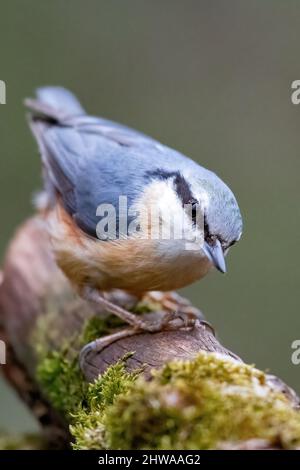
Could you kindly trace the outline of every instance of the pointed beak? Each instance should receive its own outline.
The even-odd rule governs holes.
[[[222,247],[220,241],[217,239],[214,245],[210,245],[206,242],[204,242],[203,250],[205,254],[207,257],[220,272],[225,273],[226,273],[226,266],[225,259]]]

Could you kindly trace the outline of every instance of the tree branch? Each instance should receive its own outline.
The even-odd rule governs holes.
[[[197,313],[198,319],[194,328],[182,328],[176,331],[166,331],[153,334],[141,333],[115,341],[100,352],[90,354],[84,366],[84,378],[80,374],[78,367],[78,353],[86,342],[124,327],[116,318],[102,312],[78,297],[67,280],[56,266],[43,222],[38,216],[26,222],[18,231],[8,249],[3,269],[3,278],[0,288],[0,316],[2,335],[8,347],[8,362],[2,369],[5,377],[16,390],[38,419],[52,447],[67,447],[70,441],[69,423],[77,448],[143,447],[159,448],[165,441],[170,447],[178,445],[176,431],[165,432],[165,423],[157,423],[150,411],[148,398],[155,395],[163,413],[175,420],[170,410],[174,406],[178,413],[176,425],[185,430],[184,412],[191,406],[190,401],[195,400],[195,408],[199,411],[198,398],[193,395],[191,384],[205,395],[213,384],[219,395],[214,399],[232,403],[226,395],[234,392],[236,403],[240,408],[240,421],[249,420],[248,433],[242,427],[226,433],[217,430],[218,435],[206,441],[199,430],[199,418],[190,417],[190,427],[195,427],[193,434],[199,440],[193,441],[189,435],[181,439],[182,447],[187,448],[191,445],[206,447],[216,446],[224,448],[281,448],[295,445],[278,438],[278,425],[288,433],[293,425],[293,439],[297,447],[300,442],[300,423],[298,413],[299,399],[294,391],[279,379],[244,365],[240,358],[222,346],[201,313],[179,296],[172,296],[167,307]],[[146,296],[141,302],[116,290],[111,294],[112,300],[149,318],[162,316],[166,307],[165,297],[158,294],[155,298]],[[246,406],[241,397],[245,391],[264,408],[264,405],[274,406],[274,415],[278,421],[272,432],[254,425],[255,416],[245,416]],[[130,436],[121,440],[116,431],[121,425],[115,426],[114,413],[121,412],[125,403],[128,410],[133,407],[129,397],[134,397],[137,408],[144,416],[143,428],[137,437],[132,430],[140,425],[135,414],[127,415],[127,427],[132,425]],[[153,426],[153,435],[160,436],[160,440],[142,440],[147,415]],[[285,418],[279,419],[275,411],[278,403],[285,407]],[[103,390],[112,389],[116,380],[120,390],[105,398]],[[265,398],[257,397],[254,384],[256,380],[265,393]],[[89,429],[89,440],[83,438],[85,426]],[[99,406],[97,419],[93,416],[95,403]],[[225,413],[224,419],[229,421],[233,417]],[[152,369],[160,370],[153,378]],[[187,374],[187,368],[193,371],[192,376]],[[173,403],[168,403],[173,393]],[[211,429],[207,424],[206,433]],[[168,389],[168,399],[164,394]]]

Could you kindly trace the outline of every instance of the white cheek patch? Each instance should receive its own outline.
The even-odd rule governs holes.
[[[159,239],[162,228],[167,217],[170,212],[170,208],[172,208],[177,201],[172,196],[171,191],[167,183],[162,181],[155,181],[149,184],[144,191],[141,196],[136,202],[133,207],[133,212],[137,213],[137,222],[140,226],[142,231],[137,235],[141,238],[147,237],[153,239]]]
[[[203,244],[204,232],[202,215],[197,218],[198,225],[193,223],[191,207],[183,207],[182,202],[174,189],[173,180],[166,181],[155,181],[147,187],[141,197],[136,203],[134,207],[139,213],[139,221],[142,228],[141,232],[138,236],[142,239],[145,235],[154,240],[168,240],[169,244],[163,243],[164,249],[179,254],[184,250],[194,249],[199,250]],[[201,207],[196,210],[202,212]]]
[[[142,227],[143,235],[147,234],[151,239],[158,240],[182,239],[182,227],[187,221],[182,206],[182,204],[174,190],[172,181],[155,181],[146,188],[141,197],[135,205],[135,209],[139,214],[139,221]]]

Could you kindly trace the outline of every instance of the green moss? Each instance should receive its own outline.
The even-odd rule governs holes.
[[[115,315],[110,315],[106,317],[96,316],[86,320],[83,328],[83,332],[80,338],[80,347],[88,343],[97,338],[110,334],[115,329],[119,328],[125,324]]]
[[[77,332],[68,328],[68,320],[73,314],[72,309],[59,316],[56,314],[57,308],[50,303],[47,313],[39,317],[34,331],[31,340],[36,356],[37,369],[36,372],[37,379],[46,395],[58,410],[68,415],[73,412],[87,400],[85,395],[87,387],[78,365],[78,353],[84,345],[95,339],[109,334],[125,324],[116,315],[99,316],[101,315],[87,315],[87,319],[83,320],[82,332],[79,336]],[[131,310],[137,313],[144,313],[151,310],[154,306],[142,301]],[[62,343],[61,339],[61,334],[62,328],[65,332]],[[71,326],[74,323],[70,321]]]
[[[176,382],[181,379],[185,379],[186,383],[203,381],[203,379],[207,380],[211,380],[219,384],[247,386],[252,383],[258,383],[261,385],[265,384],[265,373],[254,368],[254,366],[248,365],[217,354],[201,353],[194,361],[174,361],[166,364],[162,370],[158,372],[154,371],[154,375],[161,384],[172,383]]]
[[[93,383],[89,384],[86,396],[85,408],[83,408],[73,415],[73,424],[69,427],[75,439],[75,444],[72,446],[76,449],[92,449],[107,448],[105,424],[104,418],[106,414],[106,410],[112,406],[118,396],[125,396],[130,390],[140,371],[130,373],[126,371],[126,361],[130,354],[123,358],[123,359],[107,369],[108,370]]]
[[[44,392],[55,408],[62,412],[68,416],[83,406],[86,400],[86,395],[88,387],[80,370],[78,360],[78,353],[84,345],[98,337],[106,335],[110,333],[122,324],[118,317],[111,315],[104,317],[97,315],[86,319],[83,323],[81,336],[67,329],[62,343],[58,350],[52,346],[61,343],[61,327],[62,329],[61,319],[51,312],[39,318],[31,340],[35,350],[37,367],[36,368],[36,377]]]
[[[31,340],[38,362],[46,357],[53,347],[59,345],[59,350],[70,350],[73,357],[79,351],[82,346],[95,339],[109,334],[116,329],[124,326],[124,322],[115,315],[108,315],[104,316],[92,314],[89,310],[82,312],[82,333],[78,335],[78,325],[71,319],[74,313],[71,307],[69,311],[61,313],[58,307],[54,305],[49,301],[47,308],[47,313],[38,317],[36,326],[32,335]],[[132,312],[138,314],[146,313],[161,308],[160,304],[142,300],[130,309]],[[62,330],[64,331],[63,344],[62,343]],[[60,314],[56,314],[59,310]]]
[[[78,352],[83,345],[96,338],[109,333],[121,323],[112,315],[105,318],[91,317],[85,321],[81,335],[70,332],[58,350],[51,350],[57,339],[60,327],[55,318],[50,315],[36,329],[37,377],[43,389],[55,407],[70,420],[75,449],[209,449],[219,447],[224,443],[235,443],[253,438],[265,439],[272,444],[286,448],[300,447],[300,416],[284,395],[268,388],[265,374],[252,367],[215,354],[202,352],[193,360],[184,362],[174,361],[167,364],[159,371],[154,371],[149,382],[137,371],[129,374],[125,368],[127,357],[113,365],[92,384],[86,384],[78,367]]]
[[[161,310],[162,306],[159,302],[156,303],[152,301],[150,302],[149,300],[145,301],[142,300],[139,302],[131,309],[132,313],[134,313],[140,315],[147,313],[149,313],[153,311],[157,311]]]
[[[93,411],[99,409],[104,410],[109,406],[113,404],[116,397],[127,392],[131,385],[134,383],[140,372],[139,370],[132,372],[126,372],[126,360],[134,354],[129,352],[127,355],[115,364],[109,367],[106,372],[93,383],[89,385],[87,396],[88,407]]]
[[[80,449],[100,448],[113,449],[208,449],[220,446],[225,442],[236,442],[253,438],[267,439],[272,444],[280,445],[284,448],[293,448],[300,445],[300,414],[291,407],[284,395],[269,389],[265,382],[265,375],[250,366],[226,360],[214,354],[201,353],[195,360],[187,362],[171,362],[160,371],[156,371],[151,382],[145,381],[144,377],[127,376],[123,364],[118,364],[118,369],[114,370],[115,365],[110,372],[89,388],[89,408],[77,414],[76,423],[70,429],[76,440],[75,448]],[[109,393],[110,399],[105,401],[102,391],[103,383],[114,383],[112,371],[116,372],[122,386],[116,388],[115,393]]]
[[[55,351],[49,353],[39,364],[37,368],[37,378],[48,398],[56,409],[67,414],[71,413],[81,406],[84,400],[87,387],[79,367],[77,357],[72,359],[67,357],[67,350],[61,352]]]
[[[95,339],[112,333],[115,329],[120,328],[125,325],[123,321],[115,315],[109,315],[105,316],[96,315],[86,320],[83,327],[83,331],[82,335],[80,339],[80,344],[82,345],[86,344]],[[158,308],[158,305],[147,302],[142,300],[129,310],[138,315],[148,313]]]

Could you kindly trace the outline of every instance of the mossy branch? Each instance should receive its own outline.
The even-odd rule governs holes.
[[[166,331],[154,334],[145,333],[121,339],[108,346],[100,353],[91,355],[85,365],[83,374],[79,369],[78,356],[81,347],[89,341],[123,327],[115,317],[95,311],[95,306],[88,304],[77,296],[54,262],[43,222],[37,217],[28,221],[17,233],[8,250],[4,267],[4,276],[0,291],[0,315],[3,332],[10,351],[8,364],[2,369],[7,379],[14,386],[40,422],[48,443],[63,448],[71,444],[76,449],[137,449],[284,448],[300,448],[300,429],[299,400],[295,393],[278,378],[266,374],[243,362],[219,343],[212,330],[198,311],[199,319],[193,329],[183,328],[177,331]],[[115,291],[114,300],[136,312],[150,317],[162,315],[165,306],[160,296],[154,301],[147,296],[141,301]],[[183,299],[176,296],[173,300],[177,309],[197,311]]]

